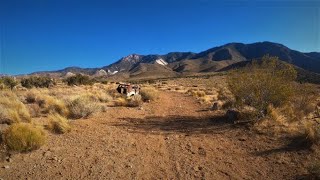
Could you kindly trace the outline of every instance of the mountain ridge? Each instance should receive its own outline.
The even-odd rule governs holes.
[[[133,54],[126,56],[111,64],[98,68],[91,68],[69,67],[55,71],[46,71],[31,73],[34,74],[54,74],[62,76],[69,72],[74,73],[81,73],[91,75],[100,74],[96,72],[103,70],[106,72],[106,76],[115,76],[120,73],[129,77],[138,75],[143,76],[144,72],[147,78],[150,74],[146,69],[154,69],[158,73],[163,74],[167,73],[170,75],[175,75],[181,73],[195,73],[220,71],[239,62],[250,61],[254,59],[258,59],[267,54],[271,56],[277,56],[281,60],[294,65],[298,67],[314,73],[320,73],[320,52],[309,52],[305,53],[294,50],[291,49],[282,44],[266,41],[263,42],[259,42],[247,44],[234,42],[220,46],[214,47],[198,53],[190,52],[171,52],[162,55],[156,54],[145,55]],[[133,69],[137,67],[141,64],[140,70],[143,72],[138,72],[139,68]],[[167,68],[160,67],[162,66]]]

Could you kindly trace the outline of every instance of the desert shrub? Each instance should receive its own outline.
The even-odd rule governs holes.
[[[107,90],[107,92],[111,97],[116,98],[124,96],[123,95],[119,93],[116,89],[117,88],[111,88]]]
[[[94,100],[102,102],[108,102],[112,101],[113,98],[106,92],[100,91],[93,91],[89,94],[87,95],[89,96]]]
[[[135,95],[131,97],[130,96],[130,100],[129,98],[128,101],[127,106],[132,107],[137,107],[141,106],[143,102],[142,99],[141,95]]]
[[[52,113],[59,113],[60,115],[67,116],[69,112],[67,107],[64,102],[64,101],[48,95],[39,93],[36,93],[32,95],[27,95],[28,99],[25,100],[31,102],[35,101],[41,109],[41,112],[45,114]]]
[[[206,96],[206,95],[205,91],[194,89],[189,89],[186,93],[198,98],[201,98]]]
[[[79,96],[72,99],[68,100],[67,101],[67,107],[69,111],[69,118],[74,119],[86,118],[92,114],[100,110],[101,110],[101,108],[96,101],[93,101],[90,97],[86,96]]]
[[[306,139],[306,140],[310,145],[319,144],[320,140],[320,125],[318,124],[313,123],[309,121],[308,121],[304,123],[304,136]]]
[[[65,80],[64,78],[64,82],[68,84],[69,86],[76,85],[92,85],[94,82],[94,80],[90,79],[90,77],[86,75],[78,74],[74,75],[76,76],[71,76],[66,78]]]
[[[41,109],[38,104],[34,103],[35,104],[28,104],[26,105],[28,109],[31,116],[32,117],[40,117],[41,115]]]
[[[211,104],[212,102],[212,98],[210,96],[204,95],[206,96],[203,96],[199,98],[200,102],[200,103]]]
[[[52,78],[48,77],[38,76],[40,77],[34,76],[30,76],[32,77],[23,78],[20,83],[21,83],[22,86],[26,88],[34,88],[32,87],[41,88],[47,88],[51,86],[55,85],[55,81]]]
[[[146,88],[141,88],[140,93],[141,96],[143,101],[153,101],[157,99],[158,99],[159,95],[158,89],[157,91],[155,88],[151,87],[144,87]]]
[[[38,93],[37,91],[37,93],[34,91],[28,91],[25,96],[25,99],[26,103],[35,103],[37,99]]]
[[[256,108],[258,112],[260,112],[262,116],[266,115],[268,105],[273,105],[274,107],[278,107],[288,102],[294,94],[294,90],[293,81],[296,77],[297,73],[291,65],[280,62],[277,57],[264,56],[261,61],[261,63],[254,61],[248,66],[242,69],[236,70],[230,73],[229,74],[227,80],[230,90],[235,97],[236,103],[240,106],[247,105]]]
[[[51,114],[48,116],[49,120],[48,129],[55,133],[59,134],[63,134],[71,131],[71,128],[67,119],[64,117],[56,113],[55,114]]]
[[[201,91],[196,91],[194,96],[198,97],[202,97],[206,96],[206,93],[204,91],[200,90]]]
[[[317,162],[313,162],[308,168],[308,170],[311,176],[310,179],[316,179],[314,180],[319,179],[320,179],[320,161],[315,161]]]
[[[291,101],[292,108],[296,119],[292,118],[294,120],[298,120],[303,118],[303,117],[308,115],[316,111],[317,104],[316,103],[317,97],[319,94],[315,91],[317,91],[315,87],[307,84],[297,84],[295,88],[296,90],[294,98]]]
[[[11,125],[4,133],[4,141],[8,148],[9,149],[15,151],[21,152],[25,152],[37,149],[44,145],[46,141],[46,135],[42,128],[28,123],[18,123]]]
[[[119,97],[115,99],[117,100],[114,101],[114,105],[117,106],[127,106],[128,104],[128,102],[126,98],[123,97]]]
[[[1,92],[0,97],[0,121],[6,123],[10,124],[12,123],[24,121],[25,122],[30,122],[31,120],[31,118],[28,110],[26,107],[13,92]]]
[[[4,90],[6,87],[1,81],[0,84],[0,90]]]
[[[18,84],[16,80],[14,78],[10,77],[3,77],[1,78],[0,79],[0,84],[3,84],[3,87],[0,89],[4,89],[7,88],[12,89]]]

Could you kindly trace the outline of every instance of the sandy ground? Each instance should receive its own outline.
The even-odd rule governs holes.
[[[40,149],[26,154],[16,154],[11,156],[10,161],[0,162],[0,178],[5,179],[293,179],[303,177],[307,172],[306,167],[319,153],[287,146],[288,140],[259,134],[241,125],[229,124],[221,113],[209,111],[195,99],[187,95],[174,92],[160,92],[160,99],[155,102],[145,103],[141,108],[109,107],[106,112],[94,115],[88,119],[72,121],[72,132],[62,135],[49,134],[49,142]]]

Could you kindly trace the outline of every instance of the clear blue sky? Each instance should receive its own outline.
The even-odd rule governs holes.
[[[91,67],[100,67],[114,62],[122,57],[132,53],[145,54],[163,54],[174,51],[187,51],[198,52],[216,46],[222,45],[226,43],[235,42],[249,43],[261,41],[269,41],[281,43],[293,49],[305,52],[320,51],[320,1],[242,1],[238,0],[234,1],[194,0],[107,0],[103,1],[91,0],[0,0],[0,53],[0,73],[15,74],[30,73],[36,71],[61,69],[68,66]]]

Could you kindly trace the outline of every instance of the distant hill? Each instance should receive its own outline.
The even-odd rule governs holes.
[[[185,52],[173,52],[163,55],[144,55],[132,54],[122,58],[114,63],[100,68],[87,68],[71,67],[56,71],[38,72],[32,74],[56,74],[63,76],[69,72],[74,73],[81,73],[91,75],[97,75],[102,74],[106,76],[115,76],[119,75],[127,77],[137,77],[166,76],[175,76],[182,73],[192,73],[213,72],[231,69],[240,64],[245,64],[253,59],[259,59],[267,54],[279,57],[281,60],[294,65],[305,70],[303,72],[312,72],[313,77],[316,77],[317,73],[320,73],[320,53],[314,52],[305,53],[290,49],[287,47],[281,44],[270,42],[259,42],[250,44],[236,43],[231,43],[209,49],[199,53]],[[310,73],[304,73],[305,75]]]

